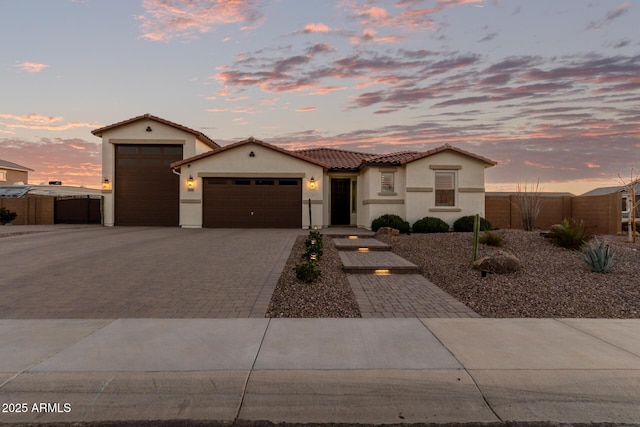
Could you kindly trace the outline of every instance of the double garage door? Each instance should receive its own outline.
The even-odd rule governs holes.
[[[301,179],[291,178],[203,178],[203,227],[212,228],[302,228],[302,186]]]

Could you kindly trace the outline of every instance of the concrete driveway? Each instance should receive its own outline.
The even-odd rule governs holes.
[[[273,291],[299,230],[252,230],[127,227],[106,228],[102,227],[10,227],[13,232],[48,230],[52,231],[0,238],[0,318],[201,318],[264,317]]]

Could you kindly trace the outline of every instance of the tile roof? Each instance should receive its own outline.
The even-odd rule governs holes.
[[[215,149],[220,147],[217,143],[201,132],[156,116],[149,114],[146,114],[119,122],[91,131],[92,134],[96,136],[101,137],[103,133],[109,130],[128,124],[141,120],[147,119],[155,121],[181,130],[196,136],[212,148]]]
[[[401,165],[409,161],[421,153],[410,151],[406,151],[402,152],[398,152],[378,155],[367,159],[366,164],[369,165]]]
[[[34,170],[17,164],[15,163],[3,160],[0,160],[0,168],[4,168],[9,169],[23,171],[34,171]]]
[[[206,152],[171,164],[171,168],[176,168],[182,165],[189,163],[230,150],[243,145],[254,144],[277,151],[282,153],[299,159],[308,162],[318,165],[324,168],[330,168],[329,164],[322,161],[297,152],[284,149],[271,144],[266,143],[251,137],[250,138]]]
[[[363,161],[373,156],[369,153],[359,152],[328,148],[314,148],[312,149],[307,149],[297,150],[293,152],[324,162],[329,165],[329,169],[338,170],[358,170]]]

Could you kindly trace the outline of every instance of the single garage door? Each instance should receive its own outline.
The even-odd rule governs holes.
[[[182,145],[116,145],[115,189],[115,226],[179,226],[179,192],[180,178],[171,171],[170,164],[182,159]]]
[[[203,227],[214,228],[302,228],[302,188],[301,179],[281,178],[204,178],[203,201]]]

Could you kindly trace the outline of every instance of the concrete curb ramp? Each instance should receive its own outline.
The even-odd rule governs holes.
[[[640,320],[548,319],[413,319],[130,319],[108,320],[0,320],[0,402],[27,404],[27,412],[0,412],[0,422],[60,422],[118,420],[264,420],[295,423],[467,423],[471,422],[640,423]],[[44,401],[46,411],[36,411]]]

